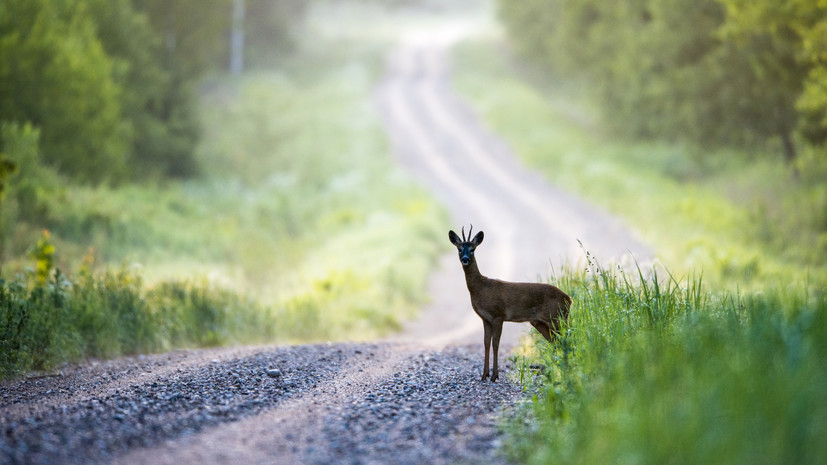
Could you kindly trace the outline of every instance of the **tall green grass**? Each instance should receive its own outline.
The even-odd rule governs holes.
[[[759,293],[739,294],[711,292],[703,288],[701,278],[676,279],[664,271],[647,275],[638,270],[602,269],[594,261],[587,271],[568,271],[554,282],[572,295],[574,301],[566,335],[553,347],[537,339],[534,359],[519,362],[520,367],[543,365],[544,371],[534,379],[535,394],[509,427],[509,451],[519,463],[603,464],[608,463],[698,463],[825,463],[827,447],[822,439],[827,433],[827,365],[827,289],[822,286],[769,289]]]
[[[73,361],[87,357],[107,358],[121,355],[168,350],[177,347],[212,346],[232,343],[269,341],[290,332],[291,328],[281,325],[285,311],[265,307],[236,293],[210,285],[202,281],[172,281],[148,288],[135,270],[121,269],[95,275],[84,273],[72,282],[57,270],[49,282],[35,286],[27,286],[19,280],[8,282],[0,280],[0,378],[16,377],[32,369],[48,369],[61,362]]]

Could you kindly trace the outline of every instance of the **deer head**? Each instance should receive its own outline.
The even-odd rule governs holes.
[[[472,224],[469,230],[468,239],[466,239],[463,225],[462,232],[462,239],[452,230],[449,231],[449,241],[457,247],[460,261],[464,267],[471,262],[476,247],[482,243],[485,234],[481,231],[471,239],[471,235],[473,230]]]

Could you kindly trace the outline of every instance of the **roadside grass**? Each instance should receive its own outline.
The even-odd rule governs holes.
[[[284,60],[277,70],[256,70],[236,79],[217,77],[206,83],[201,106],[203,138],[197,155],[204,172],[198,179],[113,187],[60,184],[34,191],[39,210],[12,218],[23,206],[13,192],[5,199],[4,223],[10,233],[0,289],[1,377],[7,377],[91,356],[105,357],[182,347],[261,342],[299,342],[374,338],[398,329],[404,319],[412,317],[424,298],[428,273],[439,253],[445,213],[440,206],[393,165],[382,128],[370,103],[371,92],[382,67],[381,47],[357,41],[343,42],[318,41]],[[47,237],[51,250],[47,258],[32,244]],[[46,269],[47,280],[38,278],[38,266]]]
[[[522,368],[524,386],[534,394],[506,426],[508,452],[517,463],[603,464],[608,463],[824,463],[827,446],[821,439],[827,432],[827,365],[827,289],[823,286],[775,288],[748,294],[708,291],[699,277],[677,279],[661,268],[649,277],[639,269],[602,268],[591,256],[588,270],[566,270],[552,282],[571,293],[574,301],[566,334],[553,346],[536,336],[529,353],[518,357],[517,366]],[[543,368],[537,375],[530,366]]]
[[[827,365],[827,271],[826,267],[827,166],[808,150],[799,159],[800,178],[795,179],[786,165],[767,154],[725,151],[701,155],[697,149],[666,143],[612,139],[583,95],[585,90],[572,83],[555,83],[516,62],[496,38],[460,45],[455,54],[456,85],[496,133],[502,135],[520,157],[554,183],[579,194],[621,218],[655,249],[660,262],[669,267],[622,269],[614,265],[603,267],[587,251],[583,265],[571,265],[550,279],[574,298],[567,332],[551,346],[535,334],[515,360],[515,377],[532,395],[505,427],[509,454],[516,463],[606,464],[610,463],[826,463],[827,447],[820,438],[827,434]]]
[[[768,283],[801,286],[808,282],[827,282],[827,170],[827,163],[812,150],[805,148],[797,165],[801,176],[795,180],[790,169],[775,154],[728,150],[705,153],[700,149],[667,142],[643,142],[618,139],[606,131],[587,96],[585,84],[558,82],[518,61],[498,37],[463,43],[455,51],[455,84],[459,92],[467,97],[492,130],[503,137],[519,157],[554,183],[580,195],[620,217],[649,244],[653,245],[659,258],[680,274],[702,269],[706,281],[715,287],[759,289]]]
[[[210,346],[241,342],[266,342],[283,334],[279,322],[284,313],[263,306],[234,292],[218,288],[204,281],[168,281],[148,288],[135,270],[123,269],[93,274],[85,272],[71,281],[59,271],[55,272],[50,282],[32,288],[19,281],[0,282],[0,379],[17,377],[32,369],[48,370],[57,364],[90,357],[107,358],[120,355],[169,350],[179,347]]]

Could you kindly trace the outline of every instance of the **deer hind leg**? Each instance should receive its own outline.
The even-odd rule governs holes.
[[[552,337],[550,333],[550,327],[544,322],[537,320],[530,322],[533,327],[547,340],[551,343],[553,341]]]
[[[489,375],[489,352],[491,340],[492,332],[492,325],[487,321],[483,320],[484,330],[484,348],[485,352],[484,359],[484,367],[481,380],[486,380]]]
[[[493,366],[493,372],[491,378],[492,383],[498,379],[498,352],[500,339],[501,337],[503,321],[501,320],[495,320],[493,323]]]

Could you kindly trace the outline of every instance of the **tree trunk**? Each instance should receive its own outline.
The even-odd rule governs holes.
[[[785,160],[788,165],[792,167],[793,173],[793,177],[797,179],[799,175],[798,169],[795,163],[797,155],[795,144],[792,138],[791,132],[788,130],[782,130],[780,134]]]
[[[244,29],[245,9],[244,0],[235,0],[233,7],[233,17],[231,34],[230,61],[230,71],[232,75],[237,75],[241,74],[243,67],[244,39]]]

